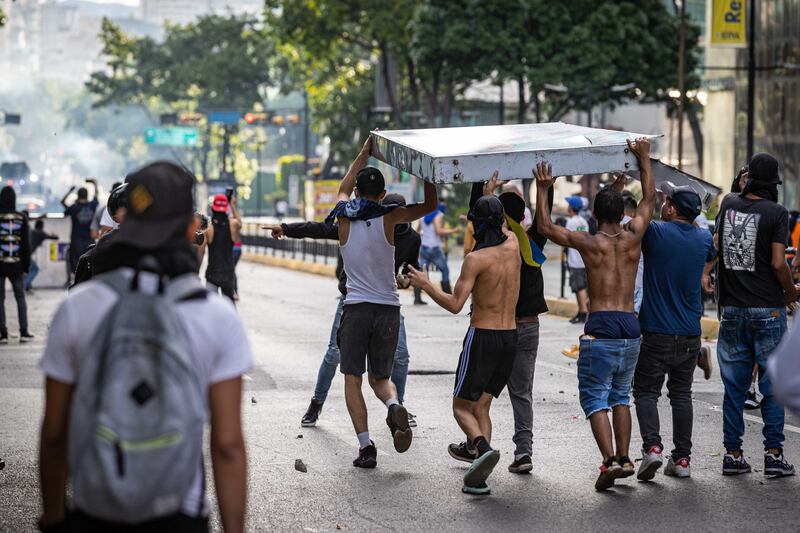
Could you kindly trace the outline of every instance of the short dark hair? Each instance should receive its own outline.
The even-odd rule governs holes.
[[[593,213],[599,223],[608,223],[617,224],[621,222],[624,212],[624,202],[621,193],[607,187],[598,192],[595,197]]]
[[[87,199],[88,197],[88,190],[84,187],[82,187],[77,190],[77,197],[80,199]]]
[[[35,229],[40,230],[44,228],[44,221],[41,219],[37,219],[34,224]]]
[[[376,197],[382,193],[385,189],[385,181],[381,172],[377,169],[373,167],[365,167],[358,172],[356,179],[356,186],[360,194],[369,197]]]
[[[634,197],[626,195],[623,199],[624,203],[624,209],[627,210],[636,210],[638,205],[636,200]]]

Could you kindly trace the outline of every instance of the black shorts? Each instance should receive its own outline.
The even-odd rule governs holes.
[[[569,267],[569,283],[571,290],[575,293],[579,292],[579,291],[588,289],[588,281],[586,272],[586,268],[575,268]]]
[[[345,304],[337,336],[337,343],[341,353],[340,366],[341,373],[361,376],[367,370],[374,379],[388,379],[391,375],[398,339],[400,323],[400,308],[396,306],[367,303]]]
[[[465,337],[457,371],[454,392],[455,397],[471,401],[477,401],[485,391],[497,398],[506,385],[512,370],[517,348],[517,330],[498,330],[478,329],[470,327]]]

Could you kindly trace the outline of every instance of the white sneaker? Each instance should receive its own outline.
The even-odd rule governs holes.
[[[690,464],[688,458],[682,458],[675,461],[670,457],[664,471],[664,475],[680,478],[688,478],[691,474]]]
[[[658,469],[662,466],[663,462],[662,449],[658,446],[652,446],[643,456],[636,478],[642,481],[647,481],[653,479]]]

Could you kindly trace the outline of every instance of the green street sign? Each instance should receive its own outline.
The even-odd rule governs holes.
[[[147,128],[144,132],[144,136],[146,144],[160,145],[165,146],[197,146],[199,139],[199,133],[197,128],[181,127],[175,127],[171,128]]]

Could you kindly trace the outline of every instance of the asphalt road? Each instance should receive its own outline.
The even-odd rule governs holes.
[[[757,472],[732,479],[721,475],[722,386],[717,373],[707,382],[698,371],[695,382],[695,429],[692,479],[679,480],[658,475],[653,482],[640,483],[631,477],[604,494],[593,491],[600,457],[578,403],[575,363],[560,354],[561,348],[577,339],[581,329],[558,317],[543,317],[535,383],[534,474],[516,476],[505,471],[512,459],[513,422],[508,398],[504,393],[493,407],[494,446],[503,452],[501,461],[490,480],[492,496],[476,497],[460,493],[465,464],[453,461],[446,453],[446,445],[461,438],[450,408],[453,374],[469,317],[450,315],[435,306],[413,307],[410,293],[402,294],[411,354],[411,366],[406,403],[419,422],[410,451],[402,455],[394,452],[384,420],[385,406],[368,395],[372,435],[379,449],[378,468],[368,472],[351,466],[358,445],[343,402],[343,380],[337,377],[317,428],[300,429],[299,421],[311,396],[319,362],[327,344],[337,293],[333,279],[245,263],[240,264],[241,310],[255,351],[256,366],[248,376],[243,404],[250,466],[248,531],[429,531],[799,531],[800,478],[772,480],[762,477],[761,426],[757,413],[748,416],[744,450]],[[38,512],[36,448],[42,404],[41,377],[36,367],[48,321],[63,291],[40,291],[29,300],[32,328],[38,339],[33,344],[0,346],[0,455],[8,463],[0,475],[0,532],[32,531]],[[786,452],[788,458],[800,463],[800,421],[787,417]],[[671,430],[669,408],[662,398],[661,422],[668,449]],[[302,459],[308,468],[307,474],[294,470],[295,459]],[[632,451],[642,446],[635,421]],[[7,302],[12,332],[16,329],[11,303]]]

